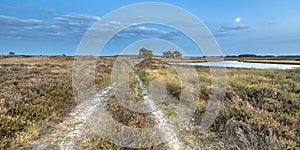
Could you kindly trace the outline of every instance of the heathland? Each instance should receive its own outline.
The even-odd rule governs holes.
[[[300,149],[300,143],[300,69],[281,70],[277,69],[256,69],[226,68],[226,90],[221,109],[215,121],[206,133],[199,134],[197,126],[201,124],[202,117],[208,106],[211,90],[214,88],[211,83],[215,77],[211,76],[209,68],[197,66],[196,70],[200,85],[198,93],[197,108],[187,128],[182,129],[178,135],[178,139],[190,147],[196,149],[242,149]],[[0,56],[0,148],[14,149],[24,147],[28,149],[31,142],[38,141],[44,135],[50,134],[56,129],[55,125],[62,122],[77,105],[74,100],[72,86],[72,70],[74,57],[62,56]],[[134,67],[134,72],[146,86],[154,80],[159,80],[166,84],[166,93],[179,101],[183,88],[180,79],[172,66],[157,59],[144,61]],[[105,103],[105,107],[116,120],[130,127],[142,128],[151,126],[151,119],[147,119],[149,114],[136,113],[127,109],[120,104],[113,92],[108,92],[108,96],[110,100]],[[110,84],[110,76],[116,57],[98,57],[95,73],[95,82],[99,90],[103,89]],[[85,137],[80,145],[82,149],[92,149],[115,148],[123,149],[95,135]],[[143,101],[143,94],[135,75],[131,73],[129,77],[132,98],[138,101]],[[168,119],[177,116],[176,111],[169,107],[168,101],[164,101],[160,106]],[[166,144],[160,144],[147,149],[166,149]],[[260,60],[255,61],[263,62],[277,62],[282,60]],[[297,59],[289,61],[293,63],[298,63]],[[254,61],[249,59],[243,61]]]

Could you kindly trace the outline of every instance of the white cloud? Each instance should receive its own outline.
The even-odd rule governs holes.
[[[56,15],[53,9],[51,8],[49,8],[45,7],[47,8],[40,8],[40,11],[44,12],[52,16],[55,16]]]
[[[41,20],[35,19],[22,19],[14,17],[8,16],[0,15],[0,24],[5,25],[19,26],[30,25],[39,25],[45,23]]]
[[[55,15],[49,20],[27,19],[18,18],[9,16],[0,15],[0,23],[2,28],[0,30],[0,36],[3,40],[3,38],[19,39],[36,40],[46,40],[50,39],[52,40],[75,41],[79,41],[87,30],[95,30],[92,32],[98,35],[100,34],[110,35],[115,29],[123,29],[122,23],[114,20],[109,21],[106,23],[101,24],[95,28],[89,29],[95,22],[100,20],[101,17],[84,14],[76,14],[72,13],[74,14]],[[179,38],[180,33],[173,31],[169,31],[156,27],[150,27],[146,25],[139,25],[135,26],[132,26],[122,31],[116,38],[120,40],[126,40],[132,38],[140,38],[155,37],[165,39],[175,40]],[[46,9],[43,11],[52,11],[47,9]]]
[[[229,25],[223,25],[221,26],[221,30],[244,30],[250,28],[248,26],[241,24],[235,25],[231,24]]]
[[[61,18],[63,18],[71,20],[79,20],[84,21],[82,20],[89,21],[99,21],[102,19],[98,16],[93,16],[86,14],[79,14],[74,13],[70,14],[62,15]]]
[[[0,32],[0,38],[11,38],[22,39],[33,40],[50,39],[48,38],[59,40],[79,40],[91,25],[100,19],[101,17],[84,14],[67,14],[63,15],[55,15],[52,19],[48,20],[30,19],[26,19],[9,16],[0,15],[0,23],[1,27]]]
[[[146,18],[143,16],[135,16],[131,18],[133,19],[131,20],[137,20],[135,21],[139,20],[142,20]]]
[[[192,27],[202,25],[198,22],[192,22],[187,20],[181,19],[175,19],[177,20],[172,20],[168,22],[168,24],[173,25],[179,25],[185,27]]]
[[[117,26],[120,26],[122,24],[120,22],[114,21],[110,21],[109,24]]]

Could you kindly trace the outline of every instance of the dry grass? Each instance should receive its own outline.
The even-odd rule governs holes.
[[[64,116],[75,105],[73,97],[72,82],[72,77],[73,57],[53,57],[55,56],[45,57],[36,56],[32,57],[28,56],[17,56],[9,57],[1,56],[0,59],[0,116],[0,148],[14,148],[27,143],[31,140],[37,139],[41,134],[46,133],[50,125],[61,121]],[[97,64],[96,82],[99,86],[107,84],[109,79],[107,74],[109,74],[114,58],[101,58]]]
[[[185,143],[194,148],[221,149],[299,149],[300,138],[300,128],[299,124],[300,120],[300,69],[288,70],[279,70],[239,69],[235,68],[227,69],[227,89],[223,106],[216,120],[207,133],[199,135],[197,125],[201,124],[201,118],[207,107],[207,102],[210,97],[210,93],[212,88],[211,80],[215,78],[210,75],[209,68],[205,67],[196,67],[200,83],[199,92],[199,99],[196,111],[189,127],[180,131],[179,136]],[[72,82],[72,75],[73,57],[26,57],[16,56],[14,57],[0,57],[0,148],[15,148],[37,138],[42,134],[48,131],[49,126],[54,123],[60,122],[63,118],[75,104],[73,99]],[[157,60],[146,61],[143,65],[137,66],[139,74],[144,83],[149,83],[154,79],[158,79],[164,82],[169,93],[175,97],[179,98],[182,89],[180,80],[174,68]],[[138,128],[143,127],[148,127],[152,124],[146,114],[133,112],[120,105],[116,100],[116,96],[110,92],[110,101],[105,105],[115,119],[129,126]],[[100,88],[110,84],[110,73],[115,58],[102,58],[97,62],[96,73],[96,84]],[[101,149],[105,148],[120,149],[126,149],[117,146],[94,135],[83,140],[86,149]],[[136,101],[141,101],[137,82],[132,74],[129,79],[133,97]],[[165,149],[165,146],[162,144],[144,149]],[[175,114],[171,109],[166,113],[171,116]]]
[[[299,69],[289,70],[274,70],[270,69],[266,70],[254,69],[235,69],[231,68],[226,70],[227,78],[227,87],[225,101],[217,119],[211,128],[208,135],[216,135],[212,137],[206,135],[198,135],[195,127],[195,132],[191,131],[193,127],[189,130],[185,130],[184,137],[189,137],[195,141],[203,141],[197,144],[193,141],[195,147],[201,146],[216,149],[229,148],[234,149],[238,148],[247,149],[298,149],[300,146],[300,128],[299,124],[300,120],[300,71]],[[159,65],[154,60],[155,67],[147,67],[146,76],[151,79],[159,79],[165,82],[169,93],[176,97],[180,94],[182,88],[175,71],[170,67],[165,64]],[[194,116],[195,124],[200,124],[202,112],[204,112],[206,105],[200,100],[208,100],[211,87],[210,81],[214,78],[210,76],[209,67],[197,67],[198,74],[200,81],[200,88],[199,103],[196,112]]]
[[[164,58],[163,58],[159,61],[166,62],[190,62],[194,63],[201,62],[206,62],[206,59],[204,58],[193,58],[185,59],[187,58],[178,59]]]

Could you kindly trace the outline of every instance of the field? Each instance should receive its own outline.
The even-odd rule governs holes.
[[[178,139],[190,147],[196,149],[242,149],[300,149],[300,143],[300,69],[283,70],[267,69],[269,70],[226,68],[226,87],[225,98],[220,113],[208,132],[202,134],[198,134],[198,128],[209,101],[212,87],[211,82],[215,78],[210,75],[209,67],[196,67],[197,74],[200,83],[197,108],[189,127],[180,131]],[[73,57],[61,56],[0,56],[0,63],[0,148],[33,148],[29,144],[56,130],[55,125],[64,121],[76,106],[73,96],[72,83],[72,77]],[[154,60],[144,62],[133,69],[146,87],[155,78],[165,83],[168,94],[178,100],[181,95],[182,87],[175,70],[171,66],[154,59]],[[153,120],[147,118],[147,114],[133,112],[121,106],[118,102],[115,94],[110,92],[106,95],[111,100],[105,103],[105,107],[115,119],[130,127],[149,127]],[[95,82],[99,91],[110,84],[110,76],[115,57],[98,57]],[[93,134],[84,137],[80,145],[82,149],[101,149],[105,148],[126,149],[117,146]],[[144,100],[142,92],[138,82],[132,73],[129,78],[133,99],[140,101]],[[160,105],[168,118],[176,117],[176,111],[167,108],[168,101]],[[147,149],[166,149],[166,144],[160,144]]]

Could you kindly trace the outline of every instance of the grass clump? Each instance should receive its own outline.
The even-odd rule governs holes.
[[[177,115],[177,114],[175,110],[173,109],[168,109],[166,113],[168,115],[166,116],[173,117]]]
[[[139,84],[138,82],[135,74],[134,73],[130,73],[129,78],[129,84],[131,92],[131,93],[134,97],[136,100],[144,100],[142,92],[140,86],[139,88]]]
[[[196,113],[197,114],[201,114],[205,112],[206,110],[207,105],[206,104],[204,101],[199,101],[201,102],[198,102],[196,110],[195,114]]]

